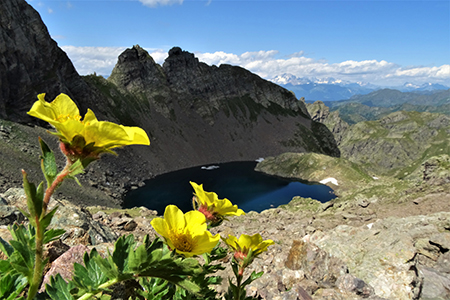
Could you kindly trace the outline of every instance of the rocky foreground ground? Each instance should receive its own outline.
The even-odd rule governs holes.
[[[448,184],[442,184],[422,196],[400,197],[398,201],[387,201],[381,197],[364,198],[364,194],[356,201],[345,201],[337,200],[323,204],[312,199],[294,198],[289,205],[264,211],[260,213],[250,212],[243,216],[231,218],[215,230],[225,236],[230,233],[237,235],[260,233],[264,239],[273,239],[275,244],[255,262],[247,272],[264,270],[265,274],[248,288],[248,293],[260,299],[450,299],[450,198]],[[149,222],[156,217],[156,212],[143,208],[124,210],[98,206],[84,207],[77,206],[65,200],[52,200],[53,205],[61,205],[54,219],[53,226],[63,228],[67,231],[61,240],[50,245],[47,252],[51,261],[48,275],[58,272],[69,277],[68,267],[85,252],[95,247],[102,253],[110,249],[119,235],[133,234],[140,239],[147,234],[156,235]],[[15,221],[24,221],[23,217],[16,207],[24,207],[25,201],[23,190],[19,188],[12,188],[0,195],[0,236],[6,240],[11,237],[5,227]],[[232,272],[228,267],[222,274],[226,278]],[[220,291],[225,291],[227,280],[224,285],[216,287]],[[410,190],[408,195],[419,195]]]
[[[250,294],[261,299],[430,299],[450,299],[450,156],[442,155],[428,160],[416,171],[403,180],[386,177],[372,178],[344,159],[331,158],[315,154],[287,153],[274,158],[268,158],[258,167],[261,171],[273,175],[317,181],[330,177],[336,179],[338,186],[328,182],[339,198],[324,204],[312,199],[294,198],[289,205],[267,210],[260,213],[251,212],[244,216],[232,218],[215,230],[225,236],[230,232],[236,235],[260,233],[264,239],[274,239],[275,245],[254,262],[248,272],[264,270],[265,274],[247,289]],[[104,160],[118,160],[111,155],[90,166],[88,173],[81,176],[82,188],[69,181],[64,184],[51,203],[61,205],[52,225],[67,231],[60,241],[52,243],[47,252],[52,263],[47,266],[50,275],[59,272],[70,277],[69,267],[75,258],[81,259],[84,252],[95,247],[104,254],[110,249],[118,236],[131,233],[141,239],[145,234],[156,235],[149,222],[156,217],[156,212],[143,208],[120,210],[120,197],[124,191],[142,185],[142,173],[133,174],[125,169],[120,173],[109,172],[102,164]],[[40,154],[39,148],[28,142],[38,135],[48,135],[45,130],[8,123],[0,125],[0,138],[6,142],[0,144],[0,236],[7,241],[10,237],[7,226],[16,221],[21,222],[25,220],[17,208],[25,205],[23,190],[18,188],[21,184],[20,168],[36,171],[36,161]],[[33,181],[39,181],[39,172],[34,171],[29,173]],[[231,272],[227,268],[222,274],[226,278]],[[225,285],[216,287],[221,291],[227,289]],[[19,160],[22,165],[11,164]]]

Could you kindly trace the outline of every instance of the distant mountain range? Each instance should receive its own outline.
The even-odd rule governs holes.
[[[438,113],[450,115],[450,89],[444,90],[438,90],[427,92],[401,92],[397,90],[388,89],[377,90],[365,95],[353,95],[350,99],[338,101],[323,101],[324,104],[329,107],[331,111],[339,111],[340,118],[351,124],[363,121],[376,120],[381,118],[393,112],[400,111],[412,111]]]
[[[335,101],[349,99],[355,95],[365,95],[378,90],[386,88],[363,82],[352,82],[339,80],[332,78],[323,78],[321,79],[313,77],[308,78],[306,77],[299,78],[291,74],[286,73],[275,77],[269,80],[295,93],[297,98],[305,98],[305,102],[313,102],[318,100],[325,101]],[[410,92],[424,94],[430,94],[435,92],[435,91],[448,89],[449,87],[440,84],[426,83],[421,85],[417,85],[410,83],[405,83],[404,85],[396,87],[391,87],[389,88],[403,92]]]

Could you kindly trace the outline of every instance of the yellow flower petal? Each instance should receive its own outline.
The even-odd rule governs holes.
[[[227,216],[238,216],[246,214],[243,210],[239,209],[237,205],[233,205],[230,200],[226,199],[219,199],[217,194],[213,192],[206,192],[203,188],[203,184],[198,185],[198,184],[194,182],[190,182],[190,183],[194,189],[196,198],[200,204],[206,206],[208,211],[209,211],[214,215],[223,218]]]
[[[263,241],[261,235],[257,233],[251,236],[243,234],[237,239],[236,237],[229,235],[228,238],[224,239],[225,243],[238,252],[243,252],[246,256],[251,248],[254,257],[267,250],[269,246],[275,244],[271,239]]]
[[[194,233],[199,232],[204,233],[207,228],[206,220],[204,215],[200,212],[196,211],[190,211],[185,214],[185,219],[187,226],[192,234],[196,234]]]
[[[197,236],[194,238],[194,242],[195,246],[192,252],[198,253],[195,255],[199,255],[205,253],[209,253],[216,246],[220,239],[220,235],[218,234],[217,233],[214,237],[209,231],[206,231],[205,234],[201,235],[202,236]]]
[[[187,257],[198,255],[209,252],[213,249],[220,239],[220,235],[212,236],[207,227],[205,216],[201,213],[197,211],[191,211],[185,214],[180,209],[174,205],[168,205],[165,210],[164,219],[160,218],[152,220],[151,224],[157,233],[164,237],[169,247],[176,250],[179,253]]]
[[[238,242],[237,238],[235,236],[229,235],[225,240],[224,238],[225,243],[235,250],[238,250],[239,245]]]
[[[76,136],[80,136],[84,138],[86,145],[91,144],[98,149],[96,153],[105,152],[112,148],[135,144],[147,145],[151,144],[144,130],[138,127],[129,127],[105,121],[98,121],[94,113],[89,108],[83,120],[79,114],[79,111],[75,103],[66,94],[61,94],[49,103],[45,101],[45,94],[38,94],[38,102],[35,102],[28,114],[41,119],[49,123],[54,126],[58,133],[57,134],[65,144],[70,144]]]
[[[30,115],[41,119],[51,124],[55,123],[60,122],[59,119],[64,118],[68,116],[79,116],[79,111],[75,103],[65,94],[61,94],[55,98],[53,102],[49,103],[45,101],[45,93],[38,95],[38,101],[35,102],[32,107],[28,113]]]
[[[185,228],[186,226],[186,221],[183,213],[177,206],[173,205],[168,205],[165,210],[164,217],[164,219],[167,224],[168,230],[173,231],[178,231]]]

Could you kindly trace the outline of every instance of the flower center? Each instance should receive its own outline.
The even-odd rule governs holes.
[[[180,234],[174,234],[171,240],[175,248],[180,251],[185,252],[191,252],[193,249],[193,242],[192,237],[188,234],[182,233]]]

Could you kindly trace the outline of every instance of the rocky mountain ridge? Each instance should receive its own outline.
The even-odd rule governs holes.
[[[448,90],[448,86],[434,83],[426,83],[419,85],[410,83],[406,83],[402,86],[388,87],[379,86],[364,82],[352,82],[328,77],[324,78],[310,77],[297,77],[292,74],[286,73],[274,77],[269,80],[285,88],[294,92],[300,97],[304,97],[309,104],[317,100],[329,102],[345,101],[354,97],[359,97],[376,91],[385,89],[396,90],[399,92],[411,92],[417,94],[431,94],[444,90]]]
[[[26,114],[39,93],[46,93],[46,100],[50,101],[60,93],[66,93],[79,105],[82,116],[88,107],[93,110],[99,119],[120,123],[124,125],[141,127],[148,133],[151,143],[150,147],[132,146],[118,150],[121,159],[106,155],[88,172],[87,181],[92,187],[108,183],[104,188],[119,197],[129,182],[140,182],[157,174],[199,165],[235,161],[246,161],[290,151],[323,153],[333,156],[339,156],[339,151],[332,135],[324,125],[311,119],[303,102],[297,100],[292,93],[244,69],[227,65],[209,66],[199,61],[193,54],[176,47],[171,50],[163,66],[157,65],[147,52],[137,45],[124,51],[119,57],[117,65],[108,79],[93,75],[82,77],[78,75],[67,56],[50,37],[46,28],[36,11],[23,0],[7,0],[0,3],[1,18],[0,29],[1,44],[0,53],[0,116],[3,120],[35,125],[45,125],[38,120],[31,118]],[[113,188],[104,173],[96,170],[107,170],[126,181]],[[12,151],[15,139],[8,138],[9,145],[4,145],[5,157]],[[13,171],[5,167],[1,173],[7,173],[8,178],[14,178]],[[32,136],[31,130],[27,129],[24,135]],[[5,130],[11,127],[18,129],[15,125],[5,125]],[[23,147],[20,143],[14,147]]]
[[[402,92],[390,89],[383,89],[364,95],[356,95],[348,100],[336,101],[324,101],[325,105],[332,111],[339,111],[340,117],[348,123],[353,124],[363,121],[370,121],[377,120],[384,117],[393,112],[402,111],[412,111],[436,113],[440,113],[450,115],[450,90],[439,90],[427,93],[407,92]]]
[[[450,117],[444,114],[408,111],[400,111],[389,114],[378,120],[359,122],[351,125],[341,119],[339,111],[331,111],[323,102],[319,101],[312,104],[308,104],[308,108],[313,118],[326,124],[333,133],[341,151],[342,157],[356,164],[373,176],[383,176],[388,175],[400,178],[409,176],[427,159],[434,156],[450,153]]]

